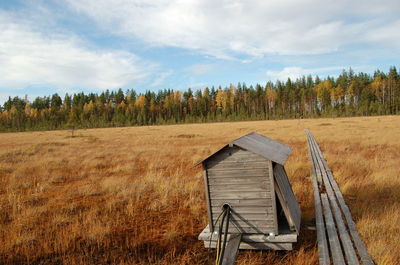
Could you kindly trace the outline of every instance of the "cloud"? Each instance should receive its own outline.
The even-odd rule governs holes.
[[[198,82],[196,83],[190,83],[187,87],[192,89],[195,90],[203,89],[207,87],[208,85],[209,87],[209,84],[205,82]]]
[[[372,28],[369,32],[369,34],[365,36],[365,40],[369,42],[381,43],[387,46],[395,46],[399,47],[400,45],[399,29],[400,27],[400,18],[399,20],[393,21],[391,24],[387,25],[379,25]]]
[[[273,0],[265,1],[261,0],[243,1],[233,0],[216,2],[212,0],[155,0],[151,1],[139,0],[135,1],[125,0],[65,0],[73,10],[82,14],[86,14],[104,28],[116,34],[129,38],[134,37],[154,46],[170,46],[193,50],[219,58],[230,59],[245,55],[249,57],[261,57],[271,54],[297,55],[302,54],[319,54],[337,51],[350,44],[357,43],[365,44],[369,41],[367,37],[370,31],[384,27],[394,28],[400,7],[399,0],[386,0],[324,1],[307,0],[303,1],[291,0]],[[389,36],[377,36],[378,39],[393,40],[400,40],[398,31]]]
[[[208,73],[214,69],[215,69],[215,65],[211,64],[195,64],[193,65],[188,67],[184,69],[185,71],[195,75],[203,75]]]
[[[152,66],[150,63],[145,62],[135,55],[126,51],[116,50],[107,50],[94,47],[80,38],[73,34],[57,33],[39,30],[34,24],[30,24],[22,18],[0,10],[0,89],[15,90],[31,87],[53,87],[57,89],[65,88],[112,89],[124,86],[133,82],[137,82],[145,78]]]
[[[169,71],[162,72],[158,75],[150,85],[151,87],[155,87],[159,86],[163,83],[166,78],[173,74],[173,71],[171,70],[167,70]]]
[[[277,80],[286,81],[289,77],[292,81],[303,76],[311,75],[314,76],[321,74],[329,74],[333,72],[334,72],[340,71],[346,68],[342,66],[338,66],[336,67],[311,68],[307,69],[300,67],[286,67],[284,68],[280,71],[272,71],[270,70],[266,72],[267,77],[273,80]]]

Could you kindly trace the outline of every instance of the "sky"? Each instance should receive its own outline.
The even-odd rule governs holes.
[[[303,75],[336,76],[344,69],[372,73],[377,69],[387,72],[390,66],[399,66],[400,52],[400,0],[355,0],[351,1],[337,0],[249,0],[245,1],[227,0],[61,0],[0,0],[0,105],[10,96],[27,96],[31,100],[38,96],[82,92],[99,92],[109,89],[134,89],[139,92],[169,88],[180,90],[219,86],[224,87],[244,81],[247,85],[299,77]]]

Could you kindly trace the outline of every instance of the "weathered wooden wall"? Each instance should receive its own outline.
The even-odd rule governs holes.
[[[213,224],[215,223],[224,203],[231,205],[233,211],[231,219],[241,231],[243,233],[261,233],[266,234],[273,233],[277,234],[277,223],[275,194],[272,170],[272,162],[259,155],[253,153],[239,148],[235,146],[231,147],[227,146],[207,161],[205,165],[209,197],[210,212]],[[228,232],[235,233],[239,232],[235,225],[231,225]],[[219,228],[217,223],[215,229]]]

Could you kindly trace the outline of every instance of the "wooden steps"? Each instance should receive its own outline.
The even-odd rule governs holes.
[[[338,265],[346,264],[351,265],[357,265],[361,264],[368,265],[373,265],[374,263],[359,235],[349,209],[345,202],[342,194],[325,159],[318,145],[310,131],[306,129],[305,131],[307,135],[310,159],[312,166],[312,182],[314,189],[314,196],[318,247],[319,255],[319,263],[322,265],[327,265],[331,264]]]

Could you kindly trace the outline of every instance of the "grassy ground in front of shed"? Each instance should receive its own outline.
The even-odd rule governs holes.
[[[306,138],[303,128],[309,128],[321,147],[348,203],[360,233],[377,264],[398,264],[400,260],[400,232],[399,228],[400,218],[400,116],[377,117],[267,121],[96,129],[75,131],[73,138],[70,131],[56,131],[0,134],[0,263],[65,264],[211,264],[215,252],[205,249],[197,237],[207,223],[207,217],[201,168],[192,165],[228,142],[247,133],[255,131],[295,148],[285,166],[303,213],[302,228],[300,239],[292,252],[278,252],[240,251],[237,264],[317,264],[318,257],[315,245],[315,232],[306,228],[313,224],[313,200]]]

